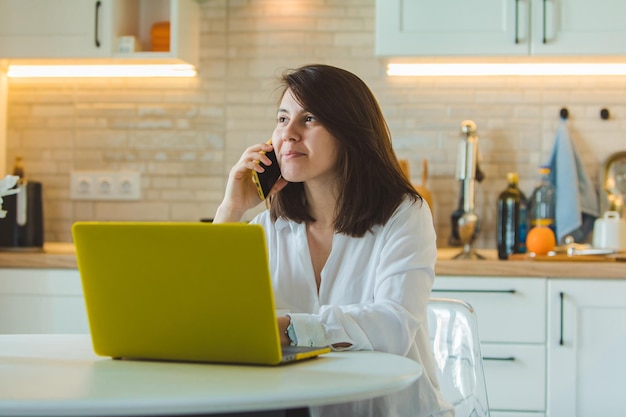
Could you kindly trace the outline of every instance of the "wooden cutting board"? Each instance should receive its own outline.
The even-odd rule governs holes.
[[[551,256],[545,255],[535,256],[531,256],[527,254],[513,254],[509,256],[509,260],[526,261],[564,262],[626,262],[626,255],[587,255],[569,256],[566,254],[558,254]]]
[[[413,186],[417,192],[421,195],[428,204],[430,208],[432,213],[434,214],[434,204],[432,195],[430,191],[427,187],[428,173],[428,163],[426,158],[424,158],[423,163],[422,184],[420,185],[413,184]],[[403,172],[406,178],[410,181],[411,179],[410,175],[409,162],[407,159],[400,159],[398,161]]]

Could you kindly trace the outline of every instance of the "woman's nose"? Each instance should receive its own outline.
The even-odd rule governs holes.
[[[280,139],[284,142],[293,142],[298,140],[300,136],[299,137],[299,133],[295,127],[291,124],[289,124],[282,129],[280,133]]]

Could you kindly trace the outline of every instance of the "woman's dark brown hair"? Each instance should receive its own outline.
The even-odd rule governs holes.
[[[393,150],[389,130],[375,97],[365,83],[355,75],[347,71],[327,65],[308,65],[284,73],[281,79],[282,95],[289,89],[302,107],[313,114],[320,122],[338,141],[338,155],[337,168],[339,193],[337,213],[335,220],[335,232],[357,237],[361,237],[375,226],[385,224],[402,201],[407,195],[415,201],[422,199],[402,172]],[[303,183],[290,183],[271,199],[270,213],[273,220],[282,217],[299,222],[312,222],[316,220],[309,213]]]

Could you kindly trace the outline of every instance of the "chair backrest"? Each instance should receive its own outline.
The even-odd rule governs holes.
[[[456,417],[489,417],[489,411],[486,386],[475,312],[469,304],[461,300],[445,298],[430,298],[428,305],[428,319],[429,331],[438,379],[443,397],[456,408]]]

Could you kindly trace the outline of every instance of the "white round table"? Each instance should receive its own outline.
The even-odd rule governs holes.
[[[249,366],[193,363],[115,360],[93,354],[90,335],[0,335],[0,416],[67,416],[122,415],[126,416],[240,412],[298,408],[360,400],[380,396],[404,389],[421,376],[422,370],[418,363],[400,356],[378,352],[333,352],[311,360],[280,366]]]

